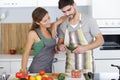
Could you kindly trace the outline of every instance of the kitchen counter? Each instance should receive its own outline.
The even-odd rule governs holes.
[[[82,73],[81,78],[71,78],[70,73],[65,73],[69,76],[64,79],[67,80],[85,80],[85,78]],[[9,78],[8,79],[8,80],[12,80],[15,76],[15,74],[11,74]],[[57,80],[59,79],[55,79],[53,80]],[[31,74],[34,75],[36,74]]]
[[[103,72],[105,73],[95,73],[94,76],[94,80],[112,80],[110,79],[118,80],[119,76],[119,74],[117,73],[109,73]],[[71,78],[70,73],[65,73],[69,76],[64,80],[85,80],[85,76],[84,78],[83,74],[82,74],[81,78]],[[12,80],[15,76],[15,74],[10,74],[10,78],[9,76],[8,80]],[[53,80],[58,80],[56,79],[55,79]],[[34,75],[35,75],[35,74],[34,73]]]
[[[5,54],[0,54],[0,61],[15,61],[13,60],[20,61],[22,59],[22,55],[5,55],[7,54],[3,55]],[[55,58],[57,58],[59,60],[65,60],[66,56],[64,52],[59,52],[59,54],[55,54]],[[33,58],[33,56],[31,54],[29,57],[29,60],[32,60]]]

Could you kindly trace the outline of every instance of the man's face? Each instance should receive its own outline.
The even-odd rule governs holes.
[[[64,14],[65,15],[70,18],[73,18],[75,14],[75,9],[73,5],[70,5],[66,6],[61,9]]]

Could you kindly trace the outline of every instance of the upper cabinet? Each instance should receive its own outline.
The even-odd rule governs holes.
[[[58,6],[58,1],[60,0],[38,0],[38,6],[45,7],[49,7]],[[77,6],[85,6],[90,5],[90,1],[88,0],[73,0],[76,2]]]
[[[51,7],[58,6],[58,1],[60,0],[24,0],[26,1],[22,0],[0,0],[0,7],[35,7],[39,6],[44,7]],[[78,7],[79,6],[83,6],[90,5],[89,0],[75,0],[75,1]]]
[[[0,7],[33,7],[37,6],[37,0],[24,0],[26,1],[22,0],[0,0]]]
[[[38,6],[43,7],[51,7],[58,6],[58,1],[60,0],[38,0]]]
[[[76,2],[77,6],[86,6],[90,5],[90,0],[73,0]]]

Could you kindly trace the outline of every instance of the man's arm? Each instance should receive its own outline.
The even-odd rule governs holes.
[[[87,45],[79,46],[81,45],[77,46],[77,48],[72,52],[75,53],[83,53],[89,50],[95,49],[96,48],[104,44],[104,40],[102,34],[100,33],[98,33],[95,38],[95,40],[91,43]]]

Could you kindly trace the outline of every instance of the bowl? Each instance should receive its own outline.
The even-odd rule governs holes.
[[[11,49],[10,51],[9,49],[9,53],[13,55],[14,54],[16,54],[16,50]]]

